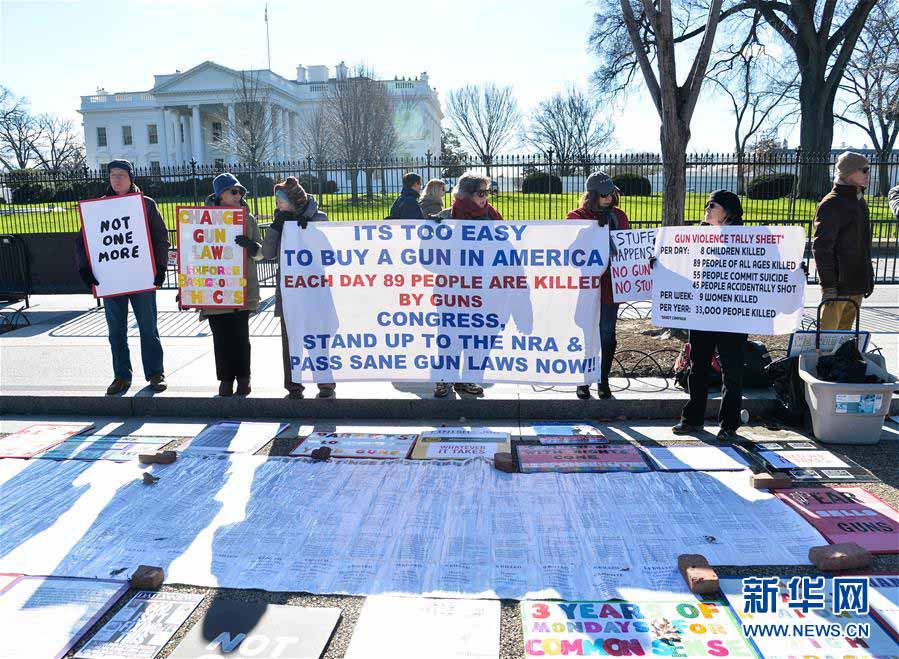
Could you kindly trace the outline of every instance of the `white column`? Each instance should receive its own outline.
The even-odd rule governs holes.
[[[269,146],[267,155],[269,160],[277,160],[275,146],[277,141],[273,138],[276,134],[276,121],[274,107],[272,104],[266,104],[266,110],[268,122],[268,126],[270,133],[270,139],[267,140]]]
[[[235,141],[236,133],[235,129],[236,123],[236,111],[235,106],[232,102],[227,105],[227,118],[228,124],[227,129],[228,133],[229,153],[228,159],[232,162],[237,161],[237,155],[235,151]]]
[[[282,138],[284,158],[286,160],[292,160],[291,126],[291,113],[286,108],[282,108]]]
[[[160,166],[165,168],[169,163],[167,122],[166,111],[164,107],[159,109],[157,121],[157,140],[160,154],[159,158]]]
[[[179,166],[183,164],[188,158],[187,157],[186,141],[184,138],[188,133],[187,129],[186,116],[178,112],[177,117],[176,146],[177,157]]]
[[[191,105],[192,115],[191,124],[192,130],[193,158],[200,164],[204,164],[205,160],[203,147],[201,118],[199,105]]]
[[[289,159],[294,161],[298,159],[297,147],[296,122],[296,115],[293,111],[288,111],[288,129],[287,134]]]

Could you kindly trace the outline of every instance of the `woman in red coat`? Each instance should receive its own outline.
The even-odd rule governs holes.
[[[599,226],[609,226],[610,230],[621,230],[629,228],[628,216],[618,206],[620,199],[620,191],[607,173],[599,171],[592,174],[587,179],[586,188],[578,208],[569,212],[566,219],[580,219],[597,220]],[[601,357],[600,380],[598,386],[598,396],[602,399],[612,398],[608,380],[617,344],[616,339],[616,322],[619,305],[613,302],[611,272],[608,268],[601,278],[601,303],[600,326]],[[581,399],[590,399],[589,385],[577,386],[577,396]]]

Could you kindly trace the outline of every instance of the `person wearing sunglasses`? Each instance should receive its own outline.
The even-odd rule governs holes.
[[[567,214],[567,219],[596,220],[599,226],[609,226],[609,231],[629,229],[629,222],[626,213],[618,207],[620,200],[620,191],[606,172],[593,172],[586,181],[586,188],[580,202],[580,206]],[[601,290],[600,323],[599,327],[601,348],[600,379],[598,386],[598,398],[609,399],[613,396],[609,386],[609,377],[617,345],[616,336],[616,324],[619,305],[614,303],[610,269],[607,269],[600,279]],[[577,397],[584,400],[591,398],[589,385],[577,386]]]
[[[868,208],[863,194],[868,185],[870,164],[864,155],[846,151],[839,156],[836,163],[836,174],[832,190],[822,199],[815,213],[812,252],[822,290],[821,330],[848,330],[852,328],[863,298],[870,296],[874,287],[874,276],[871,258],[872,234]]]
[[[738,438],[736,432],[741,424],[743,376],[746,344],[748,337],[747,333],[699,330],[690,329],[689,340],[691,366],[688,378],[689,400],[683,409],[680,422],[671,429],[675,435],[699,434],[703,429],[709,387],[708,382],[712,359],[717,349],[722,379],[722,399],[719,414],[719,430],[717,437],[719,441],[732,441]],[[727,190],[717,190],[711,194],[705,206],[703,226],[739,226],[743,224],[743,209],[738,196]]]
[[[255,219],[250,213],[245,197],[247,191],[233,174],[227,172],[217,175],[213,181],[213,193],[206,198],[205,206],[243,208],[245,212],[244,234],[235,237],[236,245],[247,252],[245,275],[246,281],[246,293],[243,304],[237,309],[225,309],[207,308],[200,310],[200,320],[208,320],[213,337],[217,379],[220,381],[219,396],[246,396],[251,392],[251,349],[249,337],[249,317],[256,313],[260,300],[260,290],[256,262],[262,259],[262,237]],[[234,387],[235,379],[237,383],[236,393]]]

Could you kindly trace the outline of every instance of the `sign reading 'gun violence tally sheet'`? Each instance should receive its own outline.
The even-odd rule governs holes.
[[[78,202],[86,253],[94,276],[100,284],[93,286],[94,297],[103,298],[154,290],[155,265],[143,197],[141,193],[128,194]]]
[[[246,250],[235,243],[235,238],[245,232],[246,209],[241,208],[196,207],[177,207],[179,239],[178,262],[178,282],[182,308],[240,308],[244,304],[246,292]]]
[[[793,333],[799,326],[802,316],[806,276],[801,267],[806,235],[800,227],[770,226],[758,227],[725,226],[721,227],[663,227],[658,230],[655,246],[656,265],[653,270],[652,323],[662,327],[772,335]]]
[[[359,222],[315,223],[302,230],[296,223],[286,223],[281,239],[280,276],[284,316],[289,337],[293,381],[298,382],[333,382],[363,380],[580,384],[597,379],[600,351],[598,332],[601,275],[607,268],[609,245],[608,229],[587,221],[533,221],[523,222],[447,221],[441,222],[392,220],[373,223]]]

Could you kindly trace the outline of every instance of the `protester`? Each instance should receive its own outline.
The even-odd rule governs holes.
[[[618,206],[620,202],[620,191],[607,173],[600,171],[590,175],[586,182],[586,188],[578,208],[569,212],[566,219],[596,220],[600,227],[609,225],[609,231],[629,229],[628,216]],[[607,269],[601,278],[600,334],[601,352],[600,379],[598,385],[598,397],[603,400],[612,398],[608,380],[617,345],[616,336],[616,324],[619,305],[614,303],[611,278],[611,270]],[[577,396],[581,399],[590,399],[589,385],[577,386]],[[610,251],[613,244],[610,238]]]
[[[422,183],[422,178],[417,174],[410,172],[404,175],[402,180],[403,188],[399,197],[393,202],[388,219],[424,219],[418,200],[421,191]]]
[[[889,206],[896,219],[899,220],[899,185],[897,185],[890,189],[888,193],[888,200]]]
[[[672,430],[674,434],[681,435],[697,433],[703,429],[708,392],[708,380],[712,357],[717,349],[722,375],[722,399],[718,419],[720,428],[717,437],[720,441],[731,441],[738,438],[736,432],[741,423],[743,376],[747,333],[698,330],[690,329],[689,336],[691,367],[688,379],[689,401],[683,409],[681,420]],[[710,195],[705,207],[704,226],[742,225],[743,210],[738,196],[728,190],[717,190]]]
[[[328,217],[325,213],[318,210],[318,205],[314,197],[306,192],[295,177],[291,176],[284,181],[275,185],[274,190],[276,201],[276,208],[272,223],[266,232],[262,247],[262,251],[264,259],[279,259],[281,236],[286,223],[295,222],[303,229],[307,229],[308,222],[327,221]],[[291,373],[290,352],[287,330],[283,314],[280,272],[277,273],[277,281],[275,315],[281,318],[282,361],[284,374],[284,386],[288,393],[290,399],[303,399],[304,385],[292,381]],[[335,383],[318,383],[318,398],[334,398],[336,387]]]
[[[441,179],[430,179],[426,185],[423,193],[419,199],[419,205],[423,215],[426,218],[440,213],[443,209],[443,200],[446,190],[446,185]]]
[[[464,173],[458,180],[455,188],[452,207],[434,216],[438,222],[447,217],[454,219],[481,220],[492,220],[503,221],[502,215],[488,202],[491,186],[491,181],[489,177],[468,171]],[[483,389],[480,385],[473,383],[455,383],[451,386],[455,391],[472,395],[483,395]],[[444,382],[437,382],[434,389],[434,397],[445,398],[450,392],[450,383]]]
[[[869,182],[869,161],[863,155],[846,151],[837,158],[834,187],[820,202],[815,216],[812,250],[822,290],[823,306],[819,330],[847,330],[852,328],[863,297],[868,297],[874,290],[874,275],[871,260],[872,231],[869,219],[868,207],[864,199],[864,191]],[[849,298],[852,302],[833,299],[838,297]]]
[[[227,172],[217,175],[213,181],[213,193],[206,198],[205,205],[234,208],[244,208],[246,212],[244,234],[235,237],[235,243],[247,252],[248,257],[245,270],[246,290],[244,302],[239,309],[221,309],[207,308],[200,311],[200,320],[208,320],[213,336],[217,378],[220,382],[219,396],[247,396],[251,391],[251,348],[249,336],[249,319],[251,314],[255,314],[260,300],[260,292],[256,262],[262,259],[262,237],[255,219],[252,215],[244,198],[247,191],[233,174]],[[235,379],[237,383],[236,393],[234,389]]]
[[[167,388],[163,364],[163,351],[157,327],[156,291],[143,292],[104,298],[104,309],[112,355],[114,378],[106,392],[107,396],[121,394],[130,389],[132,378],[132,368],[127,338],[127,323],[129,302],[134,313],[140,336],[142,363],[145,377],[153,391],[162,392]],[[168,231],[155,201],[151,198],[143,196],[155,266],[154,285],[158,288],[164,283],[168,261]],[[109,185],[103,197],[115,196],[141,192],[134,182],[134,168],[128,160],[118,159],[107,163]],[[99,284],[93,272],[86,251],[82,234],[78,234],[75,243],[75,255],[76,267],[81,278],[88,287]]]

